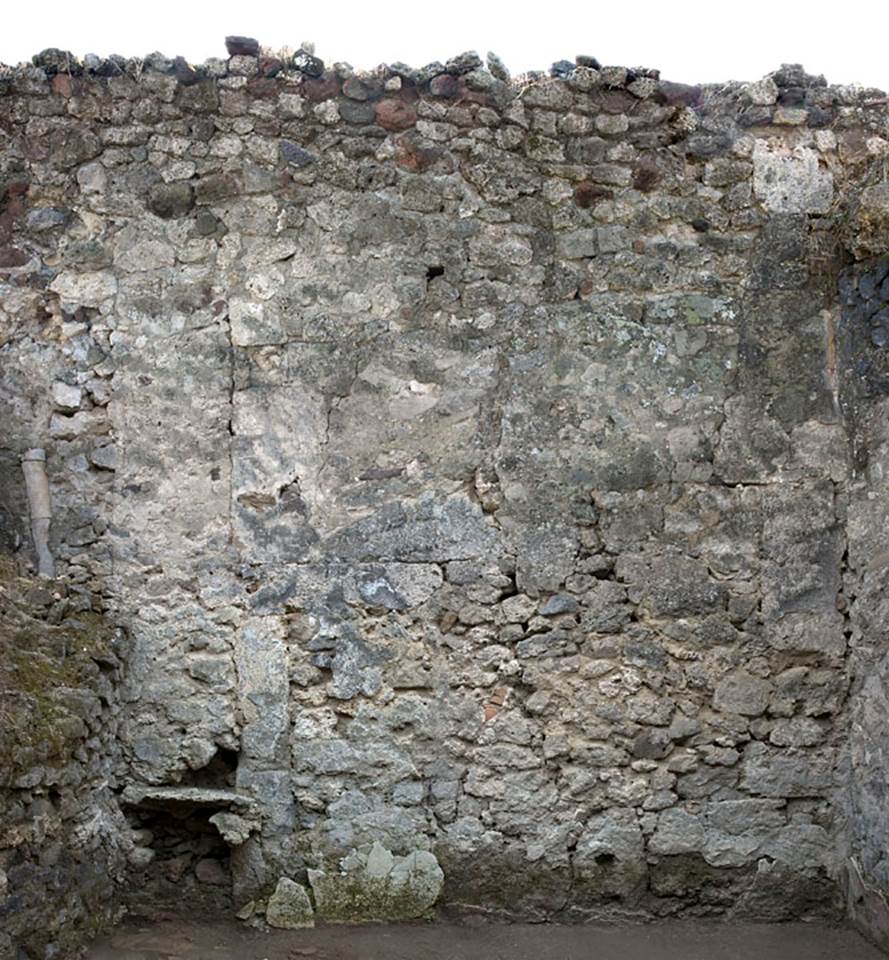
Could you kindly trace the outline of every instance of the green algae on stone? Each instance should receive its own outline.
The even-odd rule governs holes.
[[[351,923],[386,920],[395,921],[415,919],[429,916],[443,886],[444,875],[434,855],[427,851],[417,850],[403,857],[395,857],[379,843],[375,843],[367,856],[356,854],[346,860],[348,868],[343,870],[327,869],[309,870],[308,876],[314,897],[317,919],[330,922]]]
[[[273,894],[269,899],[266,910],[266,921],[270,926],[281,929],[297,929],[314,927],[314,916],[311,902],[306,888],[287,877],[281,877]]]
[[[99,670],[93,658],[110,654],[112,629],[100,614],[87,610],[55,626],[41,618],[29,599],[38,585],[28,578],[18,576],[12,563],[5,560],[0,563],[0,612],[6,629],[0,641],[0,716],[7,731],[6,746],[0,753],[0,779],[11,782],[30,766],[64,758],[68,749],[88,735],[84,721],[75,708],[75,702],[84,697],[94,697]]]

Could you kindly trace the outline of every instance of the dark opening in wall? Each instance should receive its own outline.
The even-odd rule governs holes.
[[[235,784],[238,761],[238,752],[220,747],[207,765],[197,770],[188,770],[181,780],[181,786],[199,787],[209,789],[219,789],[234,788]]]
[[[427,269],[426,276],[427,282],[433,279],[444,275],[444,267],[439,265],[430,265]]]
[[[128,811],[128,818],[142,853],[129,872],[129,906],[133,912],[148,917],[156,917],[158,913],[187,913],[191,915],[217,915],[232,908],[230,849],[209,818],[219,811],[209,807],[173,800],[151,802]]]

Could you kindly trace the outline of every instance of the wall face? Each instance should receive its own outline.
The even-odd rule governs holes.
[[[850,915],[869,937],[886,948],[889,943],[889,909],[885,900],[889,891],[889,818],[886,801],[886,787],[889,762],[886,752],[889,723],[887,695],[889,641],[886,630],[886,601],[887,556],[885,543],[887,516],[886,482],[889,463],[886,430],[886,352],[869,350],[868,345],[884,344],[889,284],[880,289],[889,273],[889,257],[867,259],[844,273],[840,287],[846,354],[850,368],[845,399],[854,428],[853,442],[858,468],[852,492],[848,521],[851,677],[848,777],[850,785],[848,818],[849,870],[848,902]],[[881,231],[882,250],[889,251],[889,232]]]
[[[845,853],[848,636],[872,643],[865,612],[852,624],[847,590],[866,561],[847,551],[846,517],[867,503],[841,395],[882,345],[867,336],[847,345],[836,302],[848,201],[885,148],[885,115],[791,67],[756,85],[702,91],[610,69],[579,68],[568,78],[512,86],[460,59],[435,76],[311,77],[244,56],[206,70],[107,77],[17,72],[0,89],[3,176],[0,418],[7,424],[0,509],[22,515],[18,454],[45,445],[56,506],[53,544],[63,572],[103,594],[131,639],[120,726],[125,804],[136,826],[152,802],[228,814],[234,905],[371,848],[433,851],[445,875],[442,900],[537,917],[727,913],[765,919],[834,915]],[[141,834],[133,868],[145,869],[152,838]],[[176,896],[168,870],[157,889]]]
[[[0,958],[75,956],[81,942],[118,918],[119,899],[114,880],[123,879],[126,863],[122,838],[127,827],[112,790],[114,761],[118,638],[116,633],[90,605],[93,598],[77,590],[18,577],[8,559],[0,557],[0,711],[4,731],[0,778]]]

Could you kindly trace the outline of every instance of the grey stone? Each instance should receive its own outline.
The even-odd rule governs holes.
[[[746,748],[743,763],[742,786],[764,797],[802,797],[815,795],[832,788],[836,781],[836,774],[834,770],[834,756],[830,750],[793,755],[789,755],[760,743],[753,743]]]
[[[540,614],[544,616],[551,616],[576,613],[580,609],[576,598],[568,594],[556,594],[548,599],[539,609]]]
[[[760,106],[767,106],[775,104],[778,98],[779,88],[772,78],[767,76],[758,82],[747,84],[743,90],[753,104]]]
[[[834,194],[833,179],[831,173],[820,165],[818,153],[809,147],[797,146],[791,150],[780,144],[773,148],[767,141],[759,139],[755,142],[753,156],[753,185],[755,194],[764,204],[766,209],[779,213],[825,213],[830,207]]]
[[[490,51],[487,54],[486,60],[488,69],[495,78],[504,82],[510,82],[510,73],[498,55]]]
[[[164,219],[174,219],[183,217],[188,214],[193,207],[195,202],[194,191],[189,183],[178,183],[160,184],[151,189],[148,200],[148,206],[151,212]]]
[[[133,846],[129,852],[127,857],[129,864],[137,869],[143,869],[155,859],[156,855],[156,851],[150,848],[141,846]]]
[[[771,684],[757,677],[752,676],[744,671],[740,670],[728,675],[719,682],[714,693],[713,704],[717,710],[749,716],[758,716],[766,710],[771,693]]]
[[[445,72],[459,76],[479,69],[484,65],[478,54],[474,51],[469,51],[463,53],[448,60],[445,65]]]
[[[597,255],[596,229],[578,229],[557,236],[557,248],[559,255],[567,259],[576,259],[593,257]]]
[[[313,154],[289,140],[285,139],[280,141],[279,148],[282,159],[287,163],[299,168],[305,167],[315,162],[316,158]]]
[[[520,623],[528,621],[537,610],[538,605],[536,601],[524,594],[518,594],[507,598],[502,601],[500,606],[505,620],[510,623]]]
[[[216,826],[222,836],[230,846],[239,846],[246,842],[252,832],[259,829],[259,825],[256,821],[245,818],[235,814],[222,812],[209,817],[209,822]]]
[[[125,802],[135,805],[141,804],[145,801],[183,803],[196,806],[223,807],[230,807],[248,812],[254,809],[255,801],[252,797],[228,789],[167,786],[155,786],[130,784],[122,791]]]
[[[265,916],[266,921],[270,926],[281,929],[300,929],[314,927],[314,912],[306,888],[287,877],[280,877],[273,893],[269,899]]]
[[[71,385],[61,381],[55,381],[52,386],[52,396],[54,404],[57,409],[68,412],[77,410],[80,406],[82,398],[82,390],[79,386]]]
[[[113,297],[118,287],[118,279],[109,271],[94,271],[78,273],[63,271],[50,283],[50,290],[58,294],[62,300],[75,306],[92,307],[99,307]]]
[[[680,808],[661,811],[659,815],[655,832],[649,844],[649,848],[654,854],[673,855],[698,852],[703,848],[705,832],[703,825],[698,817]]]
[[[376,117],[376,111],[373,104],[369,103],[350,100],[341,100],[339,103],[339,114],[346,122],[356,124],[364,125],[373,123]]]
[[[391,610],[404,609],[408,606],[406,600],[397,593],[387,579],[382,575],[369,574],[359,580],[358,590],[363,599],[368,603],[377,606],[381,606]]]
[[[380,878],[388,876],[392,870],[395,862],[391,852],[387,850],[376,840],[367,857],[365,869],[369,877]]]
[[[444,874],[435,856],[430,851],[418,850],[396,860],[389,875],[390,881],[400,895],[409,897],[414,904],[413,910],[417,911],[418,915],[423,915],[431,909],[440,897],[444,882]]]
[[[25,223],[30,231],[41,232],[64,226],[68,223],[70,216],[67,211],[52,207],[39,207],[29,211]]]
[[[555,61],[551,66],[549,72],[551,77],[566,78],[574,71],[575,65],[572,61],[566,60]]]
[[[668,731],[658,730],[646,730],[639,734],[633,742],[633,756],[642,759],[661,759],[669,754],[672,748],[672,737]]]
[[[118,448],[110,443],[105,445],[96,447],[90,451],[89,456],[90,463],[94,466],[102,470],[114,471],[118,468],[119,464]]]
[[[49,75],[60,73],[76,75],[81,72],[80,62],[72,53],[56,48],[48,48],[32,56],[32,63],[43,70]]]

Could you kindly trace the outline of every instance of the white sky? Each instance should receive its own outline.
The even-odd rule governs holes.
[[[398,60],[417,66],[471,49],[497,52],[513,73],[547,68],[552,61],[584,53],[596,56],[603,64],[658,67],[665,78],[685,82],[757,79],[785,62],[801,62],[810,73],[824,73],[830,83],[857,83],[889,90],[889,1],[841,2],[834,0],[590,0],[434,0],[406,2],[402,0],[309,0],[43,0],[32,5],[8,0],[0,40],[0,62],[16,63],[51,45],[84,54],[140,56],[156,50],[197,63],[210,56],[225,56],[224,37],[228,34],[252,35],[267,47],[298,46],[304,40],[315,41],[318,55],[329,62],[344,60],[360,68]]]

